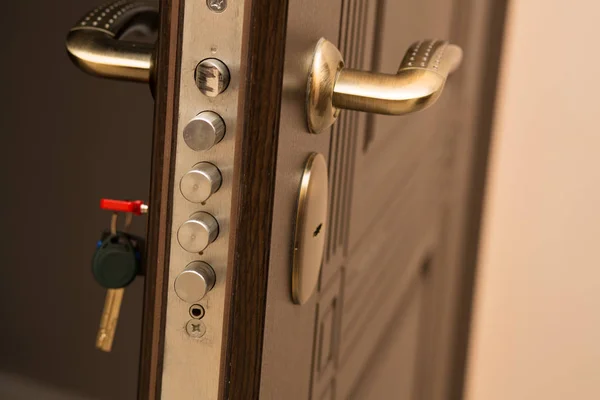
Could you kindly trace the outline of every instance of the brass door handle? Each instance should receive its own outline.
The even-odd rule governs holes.
[[[438,40],[426,40],[414,43],[407,51],[396,74],[375,73],[345,68],[342,56],[337,48],[327,40],[321,38],[316,47],[309,75],[306,102],[308,128],[313,133],[319,133],[333,124],[342,109],[393,115],[402,115],[422,110],[434,103],[441,94],[448,75],[458,68],[462,59],[462,51],[460,47]]]
[[[122,37],[133,33],[140,34],[145,37],[152,37],[156,29],[158,18],[158,1],[146,0],[118,0],[95,9],[87,14],[69,31],[66,41],[67,51],[72,61],[82,70],[93,75],[109,78],[145,82],[150,82],[154,48],[154,44],[127,40]]]

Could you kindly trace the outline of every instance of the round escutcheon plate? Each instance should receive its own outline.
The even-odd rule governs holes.
[[[328,185],[327,164],[322,154],[312,152],[306,163],[300,186],[296,219],[293,255],[292,278],[292,299],[297,304],[303,304],[308,301],[314,292],[317,285],[321,269],[326,232],[328,201]]]

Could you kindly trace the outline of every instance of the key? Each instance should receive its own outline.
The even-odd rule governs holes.
[[[140,241],[132,242],[131,237],[126,233],[131,223],[132,217],[131,213],[126,214],[125,228],[123,232],[117,231],[117,223],[118,215],[115,211],[112,216],[110,232],[104,235],[94,255],[92,262],[92,271],[97,282],[108,289],[106,296],[98,333],[96,339],[96,348],[106,352],[111,352],[115,335],[122,302],[124,294],[124,287],[133,281],[139,270],[139,253],[134,245]]]
[[[118,289],[108,289],[103,310],[99,329],[96,341],[96,347],[102,351],[109,352],[112,350],[112,346],[114,339],[124,292],[124,288],[120,288]]]

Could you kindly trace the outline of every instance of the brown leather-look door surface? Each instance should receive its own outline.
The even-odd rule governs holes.
[[[472,188],[479,188],[483,181],[497,61],[501,33],[503,6],[465,1],[369,1],[351,0],[334,2],[289,1],[284,90],[279,138],[277,172],[262,365],[261,398],[364,399],[384,398],[405,399],[437,399],[460,398],[468,316],[481,192]],[[310,67],[311,52],[321,36],[339,48],[347,68],[395,74],[404,49],[422,38],[444,38],[460,46],[464,52],[463,63],[449,79],[437,103],[421,112],[400,117],[342,110],[331,128],[317,135],[306,133],[303,78]],[[289,216],[296,206],[295,191],[303,160],[312,151],[327,156],[329,173],[329,211],[324,258],[317,293],[301,307],[290,303],[288,290],[290,253],[287,249],[294,222]],[[478,114],[473,107],[475,103],[487,111]],[[485,41],[495,43],[491,51]]]

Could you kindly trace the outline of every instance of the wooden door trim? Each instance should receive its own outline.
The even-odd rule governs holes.
[[[255,399],[259,398],[264,328],[266,313],[267,284],[270,254],[280,113],[285,52],[288,1],[253,0],[247,5],[245,29],[247,40],[243,52],[246,56],[244,94],[240,101],[244,102],[242,131],[237,137],[237,151],[234,175],[238,177],[234,190],[234,209],[231,216],[235,231],[233,240],[233,264],[229,271],[227,294],[229,301],[228,315],[225,324],[226,344],[224,348],[224,358],[221,397],[227,399]]]
[[[164,344],[164,327],[166,319],[169,249],[171,226],[171,215],[169,208],[173,190],[174,152],[177,119],[180,66],[180,57],[182,33],[183,5],[184,0],[161,0],[160,7],[159,39],[156,50],[156,64],[166,67],[153,69],[157,74],[153,76],[155,101],[149,203],[149,211],[147,224],[146,259],[147,270],[145,276],[143,316],[138,385],[138,399],[144,400],[160,398]]]

